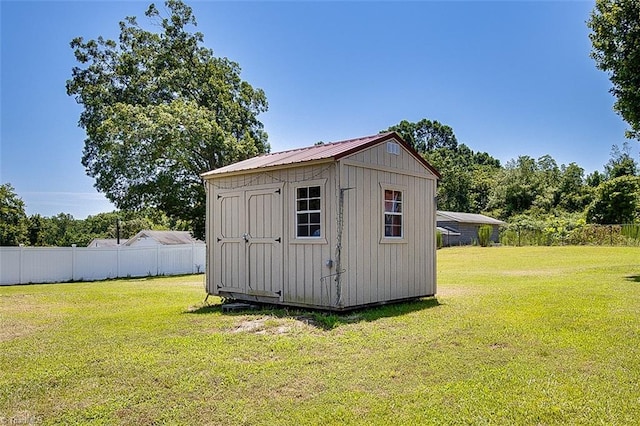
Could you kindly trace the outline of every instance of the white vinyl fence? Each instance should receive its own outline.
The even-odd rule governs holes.
[[[0,247],[0,285],[8,285],[34,283],[45,283],[100,280],[109,278],[188,274],[205,272],[206,247],[203,243],[146,247],[119,247],[97,248],[75,247]]]

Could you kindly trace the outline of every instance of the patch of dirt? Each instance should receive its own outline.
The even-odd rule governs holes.
[[[39,329],[37,326],[23,322],[18,321],[14,321],[2,318],[0,321],[2,323],[2,327],[0,329],[0,342],[6,342],[18,338],[29,335],[35,332]]]
[[[262,335],[282,335],[309,328],[316,327],[315,325],[311,323],[311,319],[303,317],[285,319],[270,316],[267,316],[255,319],[243,319],[229,331],[232,333],[250,333]]]

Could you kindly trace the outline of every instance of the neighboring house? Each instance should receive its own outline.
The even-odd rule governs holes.
[[[142,230],[122,244],[122,246],[133,246],[138,247],[145,246],[168,245],[195,244],[203,244],[205,243],[192,237],[190,231],[169,231],[147,230]]]
[[[96,248],[117,247],[118,245],[118,240],[116,239],[109,239],[95,238],[86,246],[89,248]]]
[[[453,230],[437,226],[436,230],[442,235],[442,246],[446,246],[457,245],[461,234]]]
[[[259,156],[202,174],[207,190],[207,293],[247,301],[326,309],[339,311],[370,305],[434,295],[436,291],[435,201],[438,172],[394,132]]]
[[[470,245],[478,242],[478,229],[483,225],[488,225],[492,226],[493,230],[491,237],[491,241],[498,242],[500,226],[506,224],[505,222],[480,214],[443,211],[437,210],[437,226],[442,229],[448,231],[448,234],[443,233],[443,246],[462,245]]]

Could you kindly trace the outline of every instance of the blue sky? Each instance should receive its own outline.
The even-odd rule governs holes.
[[[187,2],[193,9],[208,48],[241,64],[243,79],[266,92],[270,110],[261,116],[273,151],[373,134],[403,120],[416,121],[426,118],[451,125],[459,141],[476,151],[485,151],[504,162],[524,154],[537,158],[548,153],[560,164],[578,163],[588,173],[604,168],[613,144],[623,145],[626,125],[612,110],[613,100],[607,75],[597,69],[589,56],[590,45],[586,23],[595,1],[303,2]],[[65,211],[78,219],[114,208],[95,188],[80,163],[85,134],[76,124],[82,108],[64,90],[75,61],[69,43],[75,36],[117,38],[119,20],[134,14],[145,24],[144,12],[151,1],[68,2],[0,1],[1,97],[0,183],[11,183],[26,205],[27,213],[49,216]],[[631,144],[637,155],[638,144]]]

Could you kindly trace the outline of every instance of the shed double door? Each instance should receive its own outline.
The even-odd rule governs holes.
[[[217,252],[214,258],[214,271],[216,278],[216,285],[219,291],[234,292],[256,296],[281,298],[283,262],[282,214],[283,200],[281,186],[267,186],[241,190],[218,191],[216,195],[215,208],[214,233]]]

